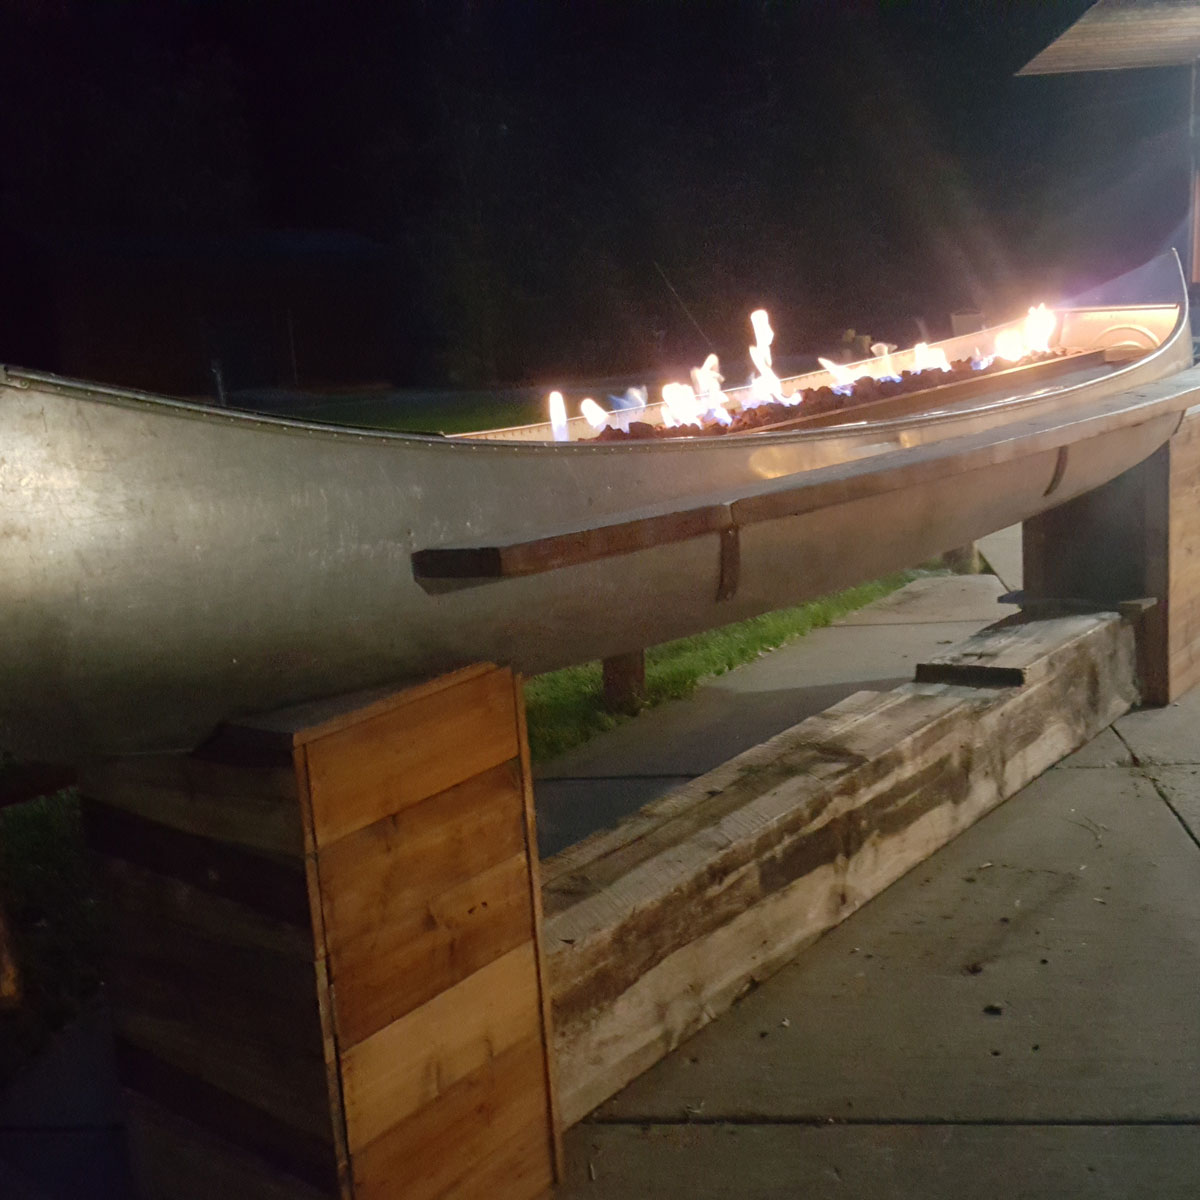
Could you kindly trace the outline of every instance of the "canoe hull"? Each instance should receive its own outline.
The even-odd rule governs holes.
[[[531,673],[649,646],[805,600],[926,559],[1097,487],[1148,456],[1169,437],[1187,400],[1183,389],[1158,402],[1113,407],[1113,388],[1130,393],[1191,363],[1185,307],[1177,334],[1151,359],[1104,382],[1023,403],[1013,417],[994,407],[981,414],[818,433],[617,445],[510,444],[335,430],[211,410],[10,370],[0,383],[0,747],[22,758],[71,763],[93,754],[194,747],[223,719],[493,659]],[[728,587],[729,546],[709,533],[531,577],[463,587],[433,588],[414,579],[412,554],[430,547],[511,541],[691,506],[703,499],[741,504],[748,515],[738,531],[736,587]],[[786,495],[806,488],[814,503],[790,514]]]

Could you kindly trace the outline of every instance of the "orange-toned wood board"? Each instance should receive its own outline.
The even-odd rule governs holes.
[[[1145,614],[1141,658],[1143,700],[1163,705],[1200,683],[1200,409],[1186,410],[1172,439],[1149,458],[1105,486],[1027,521],[1024,526],[1024,593],[1030,600],[1047,599],[1088,602],[1110,607],[1121,601],[1152,597],[1158,603]]]
[[[397,691],[352,697],[231,723],[196,753],[113,760],[91,769],[84,780],[88,836],[111,904],[113,936],[108,971],[122,1080],[131,1097],[131,1144],[140,1191],[153,1200],[225,1194],[277,1200],[437,1200],[442,1197],[523,1199],[544,1195],[557,1175],[561,1154],[549,1056],[548,1008],[539,935],[540,891],[520,688],[510,671],[484,664]]]

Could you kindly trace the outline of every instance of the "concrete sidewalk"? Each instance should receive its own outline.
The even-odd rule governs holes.
[[[992,574],[968,576],[935,576],[918,579],[896,593],[702,685],[688,698],[655,708],[549,763],[537,771],[536,790],[540,851],[546,858],[599,828],[609,826],[657,797],[860,690],[885,690],[912,679],[916,664],[1018,609],[997,602],[1008,587]]]
[[[1131,713],[917,868],[605,1105],[567,1135],[569,1178],[562,1200],[795,1196],[892,1200],[927,1198],[1197,1197],[1200,1193],[1200,701],[1199,689],[1173,708]],[[1008,590],[989,581],[936,580],[891,598],[822,633],[842,679],[864,668],[865,655],[899,673],[909,652],[927,653],[929,631],[960,636],[953,620],[920,629],[920,615],[965,616],[958,588]],[[728,677],[727,686],[761,708],[760,690],[808,668],[826,654],[820,638],[800,642]],[[572,762],[616,772],[621,756],[599,741]],[[647,760],[658,766],[679,763],[674,750],[647,749]],[[1019,563],[1008,546],[1008,587],[1019,586]],[[879,629],[904,633],[887,653]],[[653,743],[650,721],[638,733]]]
[[[569,1133],[570,1200],[792,1196],[901,1200],[932,1197],[1116,1197],[1195,1198],[1200,1185],[1200,693],[1173,709],[1132,713],[921,865]]]

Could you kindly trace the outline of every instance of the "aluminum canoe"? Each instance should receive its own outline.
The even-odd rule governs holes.
[[[502,661],[530,673],[644,647],[804,600],[922,560],[1087,492],[1140,462],[1170,437],[1186,407],[1200,401],[1200,378],[1184,370],[1193,360],[1186,294],[1177,263],[1159,261],[1141,273],[1135,300],[1128,284],[1062,311],[1064,336],[1094,347],[1138,349],[1132,362],[1016,395],[992,396],[901,419],[798,432],[613,444],[548,442],[535,430],[475,438],[445,438],[344,429],[232,412],[10,368],[0,371],[0,747],[22,758],[70,764],[94,754],[193,748],[223,719],[425,675],[478,660]]]

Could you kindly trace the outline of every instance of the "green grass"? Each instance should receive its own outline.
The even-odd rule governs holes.
[[[922,572],[908,570],[796,607],[771,613],[649,649],[646,658],[646,707],[688,695],[706,678],[718,675],[895,591]],[[553,672],[529,680],[525,686],[531,754],[535,761],[544,761],[578,745],[627,718],[608,713],[603,705],[601,665],[598,661]]]
[[[436,395],[389,393],[354,396],[332,396],[296,410],[295,415],[299,418],[351,426],[403,432],[440,432],[452,434],[538,422],[545,419],[544,402],[498,396],[486,392],[458,394],[451,404]]]
[[[23,994],[21,1006],[15,1012],[0,1014],[0,1081],[5,1078],[55,1030],[77,1015],[98,989],[100,981],[100,924],[84,842],[79,796],[73,790],[0,809],[0,892],[12,934]]]

